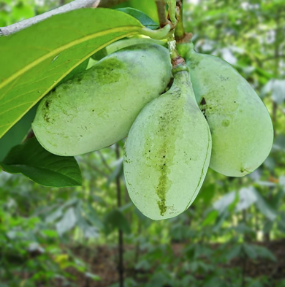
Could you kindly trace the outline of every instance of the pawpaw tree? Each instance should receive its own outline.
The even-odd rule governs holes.
[[[0,121],[1,167],[4,171],[14,174],[20,173],[34,181],[45,186],[60,187],[81,185],[82,179],[79,166],[74,156],[80,155],[107,147],[125,138],[124,166],[125,178],[130,197],[143,214],[155,220],[174,217],[186,210],[195,199],[203,183],[209,167],[225,176],[238,177],[245,176],[259,167],[267,157],[271,149],[273,140],[273,126],[267,109],[249,83],[229,64],[217,57],[196,53],[191,38],[193,34],[185,32],[183,24],[183,1],[170,0],[151,2],[156,7],[158,24],[145,13],[145,6],[135,1],[131,1],[123,7],[101,8],[93,0],[85,5],[91,7],[73,6],[69,4],[59,11],[3,28],[0,40]]]

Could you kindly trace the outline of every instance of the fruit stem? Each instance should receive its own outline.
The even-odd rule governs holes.
[[[179,66],[186,63],[185,62],[183,58],[179,55],[176,49],[176,40],[174,38],[174,34],[171,34],[168,39],[168,46],[173,70],[178,66]]]
[[[171,28],[170,24],[168,24],[163,27],[163,28],[156,30],[152,30],[145,27],[140,30],[140,33],[144,35],[148,36],[154,39],[159,39],[157,40],[163,39],[167,37]]]
[[[197,105],[192,85],[189,73],[189,69],[188,68],[184,61],[182,63],[178,64],[173,68],[173,72],[174,80],[172,85],[169,91],[171,93],[176,93],[179,91],[180,94],[183,94],[192,99],[194,104]]]
[[[179,43],[185,43],[190,41],[192,37],[192,34],[190,33],[186,33],[184,29],[183,22],[183,0],[177,0],[176,3],[176,17],[178,20],[175,31],[175,38],[178,44]]]
[[[175,41],[174,36],[175,35],[171,34],[168,39],[168,46],[171,59],[173,59],[179,56],[177,51],[176,48],[176,39]]]
[[[177,14],[176,11],[176,0],[168,0],[168,9],[169,17],[173,25],[176,26],[177,22],[176,15]]]

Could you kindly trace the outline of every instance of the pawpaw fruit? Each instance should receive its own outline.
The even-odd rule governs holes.
[[[205,177],[208,168],[211,152],[211,137],[208,125],[196,102],[188,72],[184,70],[174,73],[174,82],[171,89],[145,106],[139,114],[131,128],[125,145],[124,162],[124,173],[129,196],[138,209],[146,216],[154,220],[159,220],[173,217],[178,215],[188,208],[197,195]]]
[[[195,52],[193,45],[188,43],[179,45],[178,49],[181,55],[185,58],[189,68],[196,99],[209,124],[212,136],[212,154],[210,163],[210,167],[214,170],[224,175],[228,176],[241,177],[253,171],[261,165],[268,155],[271,149],[273,141],[273,128],[270,116],[264,104],[249,83],[229,64],[220,58]]]
[[[77,75],[73,78],[57,87],[44,98],[39,105],[32,127],[36,137],[44,148],[54,154],[68,156],[83,154],[109,146],[126,136],[131,126],[141,109],[149,102],[160,95],[166,88],[172,76],[170,59],[168,50],[162,46],[148,43],[136,45],[122,49],[102,59],[91,68]]]

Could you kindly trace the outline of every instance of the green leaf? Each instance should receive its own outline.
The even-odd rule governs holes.
[[[257,257],[258,255],[253,245],[247,244],[248,243],[243,243],[242,246],[243,250],[248,257],[252,259],[258,258]]]
[[[58,232],[59,236],[61,236],[65,233],[72,229],[75,225],[77,223],[77,219],[74,208],[72,207],[70,207],[65,213],[61,220],[57,223],[56,224],[56,228]]]
[[[236,245],[236,246],[231,247],[227,254],[226,253],[226,258],[229,263],[232,259],[233,259],[240,256],[241,254],[241,247],[240,245]]]
[[[79,167],[74,157],[65,157],[54,155],[45,150],[38,142],[35,137],[20,145],[14,147],[8,154],[0,164],[3,170],[9,173],[16,174],[20,173],[40,184],[46,186],[56,187],[77,186],[83,184]]]
[[[227,193],[213,204],[213,208],[219,212],[219,214],[221,214],[234,202],[236,197],[236,193],[234,191],[232,192]]]
[[[75,209],[75,212],[77,220],[77,227],[79,227],[82,231],[84,235],[85,238],[97,238],[99,233],[98,234],[98,229],[94,226],[90,225],[86,218],[85,213],[84,215],[85,211],[83,208],[82,203],[81,201],[80,204],[77,205]]]
[[[270,259],[272,261],[277,262],[277,260],[275,256],[270,250],[265,247],[256,245],[255,248],[257,252],[259,257],[262,258]]]
[[[0,37],[0,138],[26,113],[46,94],[77,66],[99,50],[113,42],[119,39],[139,33],[143,26],[134,18],[122,12],[108,9],[86,9],[77,10],[62,14],[56,15],[46,20],[18,32],[7,37]]]
[[[203,203],[203,206],[209,206],[209,205],[212,201],[213,197],[215,196],[216,186],[215,184],[210,184],[205,186],[203,186],[196,199],[192,205],[194,204],[198,205],[202,203],[200,201],[204,202]]]
[[[255,189],[254,188],[257,200],[256,205],[259,210],[265,217],[271,221],[273,221],[275,220],[277,216],[277,212],[272,208],[266,200],[266,199],[262,197],[260,193]]]
[[[139,10],[133,8],[127,7],[125,8],[118,8],[117,10],[125,13],[130,15],[140,21],[141,24],[150,29],[155,30],[159,28],[159,25],[155,22],[147,15]]]
[[[87,206],[86,208],[85,215],[88,221],[94,226],[98,227],[99,229],[103,229],[104,227],[103,223],[98,215],[95,210],[90,203],[91,202],[87,202]]]
[[[141,11],[146,14],[153,19],[158,22],[158,15],[156,6],[155,1],[143,0],[130,0],[128,6],[129,6],[136,9]]]
[[[21,143],[24,139],[28,132],[31,128],[31,124],[35,116],[37,107],[35,106],[18,122],[0,139],[0,148],[1,146],[0,155],[0,161],[4,159],[4,158],[10,150],[13,147]]]
[[[90,278],[95,281],[100,281],[101,279],[102,278],[97,275],[87,272],[86,271],[85,276],[88,278]]]
[[[202,226],[213,225],[215,222],[219,214],[217,210],[214,209],[210,211],[207,215],[205,219],[203,220],[202,225]]]
[[[273,151],[285,151],[285,134],[279,134],[281,135],[276,136],[274,140],[273,147]]]
[[[122,231],[126,233],[130,233],[131,231],[130,226],[127,220],[124,215],[120,210],[116,209],[114,210],[113,210],[109,213],[106,215],[104,223],[105,223],[106,231],[107,234],[111,232],[115,229],[121,229]]]
[[[249,283],[245,286],[252,287],[264,287],[265,285],[261,282],[259,278],[255,279],[250,279]]]
[[[239,201],[236,207],[236,212],[240,212],[239,211],[248,209],[249,207],[257,201],[255,190],[253,187],[249,186],[250,187],[246,187],[239,190]]]

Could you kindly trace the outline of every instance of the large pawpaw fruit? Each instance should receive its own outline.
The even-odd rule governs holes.
[[[211,135],[207,122],[197,106],[188,71],[179,71],[174,74],[174,82],[171,89],[145,106],[136,119],[130,130],[126,143],[124,158],[124,171],[128,192],[133,202],[144,215],[155,220],[170,218],[178,215],[190,206],[198,194],[207,172],[211,153]]]
[[[81,73],[61,85],[44,97],[39,106],[32,127],[38,140],[44,148],[54,154],[67,156],[83,154],[109,146],[126,136],[131,126],[141,109],[149,102],[160,95],[166,88],[172,75],[169,54],[168,50],[160,45],[152,44],[139,44],[118,51],[104,58],[88,70]]]
[[[194,51],[193,44],[183,44],[179,46],[179,51],[186,60],[189,68],[196,99],[209,124],[212,136],[212,154],[210,163],[210,167],[216,171],[227,176],[234,176],[238,177],[243,176],[253,171],[261,165],[268,155],[271,149],[273,140],[273,128],[271,119],[265,106],[259,97],[247,81],[228,63],[217,57],[198,53]]]

